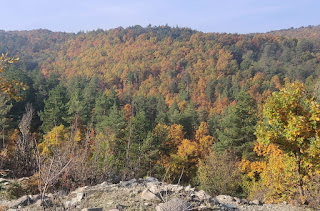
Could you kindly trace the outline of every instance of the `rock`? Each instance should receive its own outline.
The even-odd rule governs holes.
[[[160,187],[159,189],[160,183],[156,178],[151,177],[147,177],[144,181],[144,182],[147,187],[151,192],[156,193],[161,192],[162,189]]]
[[[9,181],[3,178],[0,178],[0,183],[4,183]]]
[[[198,191],[193,194],[198,197],[200,201],[208,200],[212,197],[211,196],[207,194],[202,190],[200,191]]]
[[[39,194],[35,195],[28,195],[28,196],[31,200],[32,201],[34,202],[40,199],[41,198]]]
[[[2,183],[3,186],[7,186],[10,185],[10,182],[7,181]]]
[[[152,204],[145,202],[147,203],[144,203],[145,206],[151,206]]]
[[[36,206],[41,207],[49,207],[53,206],[53,203],[51,199],[50,198],[46,198],[44,199],[43,200],[43,201],[40,199],[37,200],[35,204]]]
[[[141,194],[141,199],[149,201],[160,201],[160,198],[153,193],[148,189],[144,190]]]
[[[219,201],[215,198],[210,198],[209,201],[211,205],[218,205],[219,203]]]
[[[74,199],[73,197],[71,201],[66,201],[65,204],[66,207],[70,207],[70,206],[72,207],[76,205],[77,203],[81,202],[81,201],[85,196],[85,194],[80,192],[81,193],[77,193],[76,197]]]
[[[149,177],[147,177],[143,180],[146,182],[158,183],[159,182],[158,179],[157,179],[153,177],[147,176]]]
[[[136,179],[132,179],[128,181],[121,181],[119,185],[124,187],[131,186],[137,182],[137,180]]]
[[[9,202],[7,205],[8,208],[18,208],[20,206],[25,206],[32,203],[32,201],[29,196],[22,196],[22,197],[16,200]]]
[[[171,191],[175,192],[179,192],[184,189],[182,186],[176,185],[172,185],[171,187]]]
[[[113,185],[108,182],[104,182],[100,184],[100,187],[105,188],[106,187],[110,187],[108,186]]]
[[[192,191],[195,191],[195,188],[192,188],[191,185],[186,186],[184,189],[186,192]]]
[[[80,211],[103,211],[103,208],[85,208]],[[117,209],[116,208],[116,210],[117,210]]]
[[[239,209],[229,204],[223,204],[221,208],[221,210],[231,211],[238,210],[239,210]]]
[[[21,182],[28,180],[29,180],[29,177],[21,177],[23,178],[19,178],[18,181]]]
[[[234,197],[233,200],[238,204],[240,204],[241,203],[241,199],[240,199],[236,197]]]
[[[85,194],[83,193],[77,193],[77,194],[76,198],[75,198],[77,202],[80,202],[85,196]]]
[[[255,205],[262,205],[262,202],[258,200],[254,200],[252,201],[248,204]]]
[[[110,205],[111,205],[115,202],[113,201],[109,201],[105,204]]]
[[[84,187],[77,188],[77,189],[71,192],[71,194],[76,194],[82,192],[83,192],[88,189],[90,188],[88,186],[84,186]]]
[[[65,208],[70,208],[71,206],[71,201],[66,201],[63,203]]]
[[[108,211],[119,211],[121,210],[115,209],[111,209]]]
[[[201,206],[197,207],[197,210],[207,210],[211,207],[209,207],[205,205],[199,205]]]
[[[220,195],[216,196],[216,199],[221,203],[231,203],[235,201],[234,198],[228,195]]]
[[[247,199],[241,199],[240,205],[241,204],[248,204],[249,203]]]
[[[122,204],[117,204],[115,207],[116,209],[120,211],[124,209],[125,206],[121,205]]]
[[[157,185],[159,184],[150,183],[148,183],[146,184],[148,189],[152,192],[154,193],[158,193],[161,192],[161,188]]]
[[[155,210],[158,211],[179,211],[189,210],[191,208],[189,203],[182,200],[183,199],[176,198],[174,198],[165,203],[160,203],[160,204],[156,206]]]

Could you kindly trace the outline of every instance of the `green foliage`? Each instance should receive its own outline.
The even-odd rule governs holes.
[[[200,161],[197,174],[197,179],[199,180],[201,188],[210,194],[214,195],[219,195],[223,194],[226,195],[239,196],[241,193],[241,174],[238,168],[236,156],[232,153],[226,151],[218,153],[211,151],[208,157],[204,160]]]
[[[255,128],[257,121],[256,108],[254,99],[246,92],[242,91],[237,96],[237,101],[236,105],[231,107],[228,111],[226,115],[220,122],[219,130],[217,131],[218,135],[218,140],[214,146],[214,150],[222,152],[226,149],[230,149],[234,151],[235,155],[239,158],[251,159],[254,155],[253,148],[253,144],[256,139],[255,132]]]
[[[39,112],[39,114],[40,118],[43,123],[41,127],[44,132],[45,133],[49,131],[53,128],[61,124],[63,125],[67,125],[66,120],[68,108],[67,106],[68,98],[65,87],[61,85],[60,85],[55,88],[51,90],[50,90],[48,99],[44,100],[45,105],[44,110],[44,111]]]

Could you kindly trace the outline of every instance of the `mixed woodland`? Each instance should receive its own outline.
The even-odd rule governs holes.
[[[52,32],[48,30],[16,31],[0,31],[0,73],[0,172],[16,178],[31,177],[20,192],[34,194],[60,190],[69,191],[81,185],[92,185],[104,181],[116,181],[149,176],[173,183],[192,184],[214,195],[227,194],[261,200],[275,203],[284,201],[320,206],[320,80],[320,31],[318,26],[284,30],[261,34],[202,33],[188,28],[150,25],[146,27],[137,26],[75,33]]]

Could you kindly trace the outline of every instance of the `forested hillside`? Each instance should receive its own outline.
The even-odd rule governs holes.
[[[28,192],[47,191],[61,189],[70,190],[79,185],[92,184],[109,179],[127,179],[149,175],[171,182],[191,183],[204,188],[212,194],[228,194],[246,196],[272,202],[285,201],[307,203],[317,206],[319,202],[319,148],[320,118],[319,114],[320,34],[317,26],[303,32],[297,29],[260,34],[239,35],[235,34],[204,33],[185,28],[172,28],[167,26],[149,27],[134,27],[73,33],[52,32],[47,30],[0,32],[0,53],[7,54],[2,57],[1,67],[5,70],[1,74],[1,81],[15,80],[11,97],[3,91],[0,100],[0,125],[2,133],[0,169],[9,169],[10,174],[15,177],[32,176],[33,180],[23,191]],[[14,57],[19,57],[19,61],[9,59]],[[39,190],[37,181],[42,181]]]

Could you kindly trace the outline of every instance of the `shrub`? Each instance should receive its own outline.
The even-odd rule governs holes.
[[[225,151],[220,153],[218,153],[211,151],[208,157],[204,160],[200,161],[198,170],[197,175],[200,183],[200,187],[207,192],[213,195],[225,194],[232,195],[237,195],[241,194],[241,174],[239,170],[236,158],[233,153]]]

